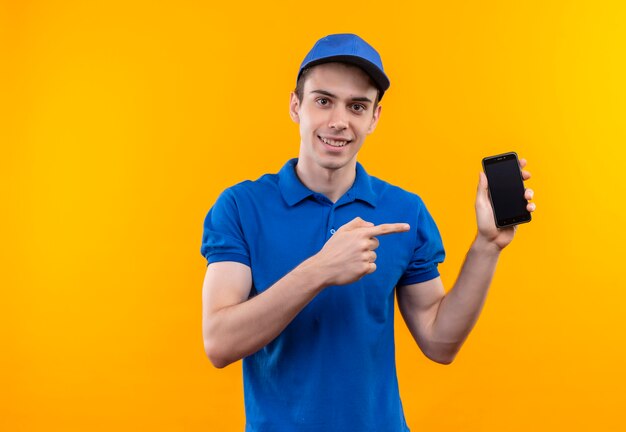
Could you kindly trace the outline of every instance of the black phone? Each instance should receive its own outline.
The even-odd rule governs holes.
[[[524,196],[525,191],[517,154],[513,152],[487,157],[482,160],[483,168],[487,178],[490,198],[494,213],[496,226],[499,228],[530,222],[531,220],[531,214],[526,208],[528,202]]]

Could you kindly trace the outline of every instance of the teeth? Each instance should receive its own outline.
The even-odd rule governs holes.
[[[329,139],[325,139],[327,138],[320,137],[324,143],[325,143],[334,147],[342,147],[348,144],[348,141],[340,141]]]

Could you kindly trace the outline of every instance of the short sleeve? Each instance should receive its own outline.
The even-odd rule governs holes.
[[[408,285],[427,281],[435,278],[439,276],[438,265],[444,261],[445,253],[441,237],[435,222],[420,198],[417,215],[416,228],[416,241],[412,258],[403,275],[398,282],[398,286]]]
[[[207,259],[207,264],[223,261],[235,261],[250,266],[250,258],[249,249],[244,237],[241,222],[240,213],[236,201],[235,195],[231,189],[226,189],[218,198],[215,204],[209,211],[204,222],[204,228],[201,249],[201,255]]]

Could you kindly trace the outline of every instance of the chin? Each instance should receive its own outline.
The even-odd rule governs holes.
[[[350,164],[350,162],[355,158],[328,158],[324,157],[317,160],[318,165],[325,169],[334,170],[340,169]]]

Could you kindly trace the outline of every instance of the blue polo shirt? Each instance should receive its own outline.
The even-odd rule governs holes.
[[[278,337],[257,352],[243,359],[246,431],[302,431],[359,431],[363,432],[408,431],[399,394],[395,362],[394,329],[394,287],[427,281],[439,275],[437,265],[444,260],[444,250],[437,227],[421,199],[416,195],[371,176],[357,162],[355,183],[336,203],[309,189],[301,183],[295,172],[296,159],[292,159],[276,174],[267,174],[254,181],[245,181],[225,190],[206,216],[201,252],[208,262],[235,261],[250,266],[253,283],[251,296],[262,293],[306,259],[317,253],[336,230],[357,216],[375,224],[405,222],[410,224],[410,231],[381,236],[376,260],[377,270],[352,284],[327,287],[303,309]]]

